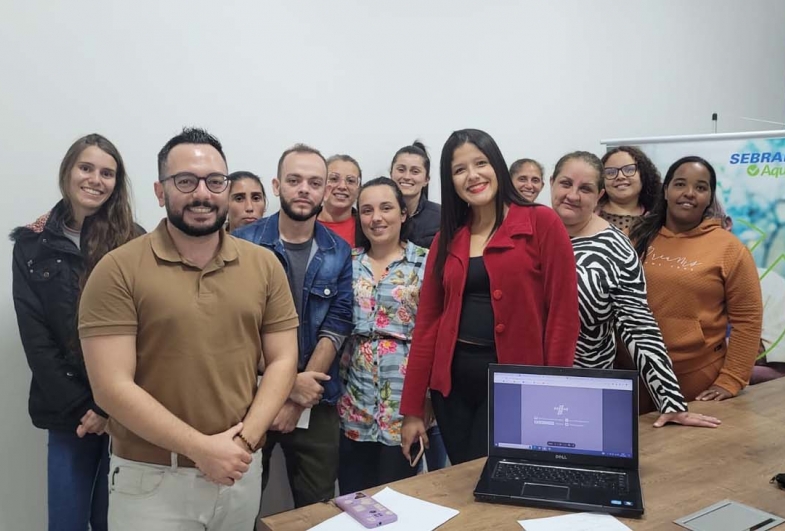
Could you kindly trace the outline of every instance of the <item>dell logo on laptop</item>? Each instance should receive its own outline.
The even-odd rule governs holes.
[[[568,459],[567,455],[561,454],[554,454],[556,459],[562,460],[566,460]]]

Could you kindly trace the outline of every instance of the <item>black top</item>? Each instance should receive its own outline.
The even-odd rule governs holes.
[[[440,228],[440,205],[430,201],[423,195],[421,195],[417,209],[410,217],[410,229],[409,240],[416,245],[429,249],[436,234]]]
[[[490,294],[490,281],[482,256],[478,257],[470,257],[467,278],[463,296],[458,336],[460,341],[481,345],[490,346],[495,345],[494,330],[494,316]]]

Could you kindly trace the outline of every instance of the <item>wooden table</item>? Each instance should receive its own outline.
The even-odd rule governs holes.
[[[641,520],[621,518],[633,530],[680,529],[672,521],[723,499],[729,498],[785,517],[785,492],[768,483],[771,477],[785,471],[785,377],[749,388],[736,398],[722,402],[690,403],[691,410],[719,417],[723,423],[718,429],[689,428],[673,425],[656,429],[652,427],[657,415],[653,413],[640,417],[639,426],[640,465],[645,514]],[[484,458],[388,485],[402,493],[459,510],[460,514],[440,528],[447,530],[522,530],[516,520],[565,514],[558,511],[474,502],[473,490],[483,467]],[[331,504],[318,504],[264,518],[258,528],[274,531],[305,530],[341,512]],[[380,487],[366,492],[375,493]]]

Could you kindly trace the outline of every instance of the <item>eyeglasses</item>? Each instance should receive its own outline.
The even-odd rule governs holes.
[[[359,177],[351,175],[347,175],[342,178],[340,174],[336,173],[330,173],[327,177],[327,184],[334,186],[339,184],[343,180],[347,186],[354,187],[358,186],[360,181]]]
[[[164,182],[168,180],[173,180],[175,186],[181,193],[190,193],[196,190],[200,181],[204,181],[208,190],[213,193],[221,193],[226,190],[229,182],[228,176],[218,173],[212,173],[205,177],[199,177],[191,173],[184,172],[162,178],[161,177],[160,182]]]
[[[624,176],[628,177],[632,177],[636,173],[638,168],[636,164],[629,164],[619,168],[615,167],[604,167],[604,178],[607,180],[613,180],[617,178],[620,171]]]

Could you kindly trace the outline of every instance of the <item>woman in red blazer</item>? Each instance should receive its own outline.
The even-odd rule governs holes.
[[[424,415],[428,389],[451,463],[456,464],[487,455],[487,371],[488,363],[572,366],[579,329],[577,277],[571,242],[559,217],[551,209],[528,202],[516,194],[503,156],[494,140],[484,131],[469,129],[453,132],[443,148],[440,168],[442,197],[441,228],[430,249],[434,257],[427,262],[400,409],[405,417],[402,430],[402,450],[408,458],[411,444],[420,437],[428,445]]]

